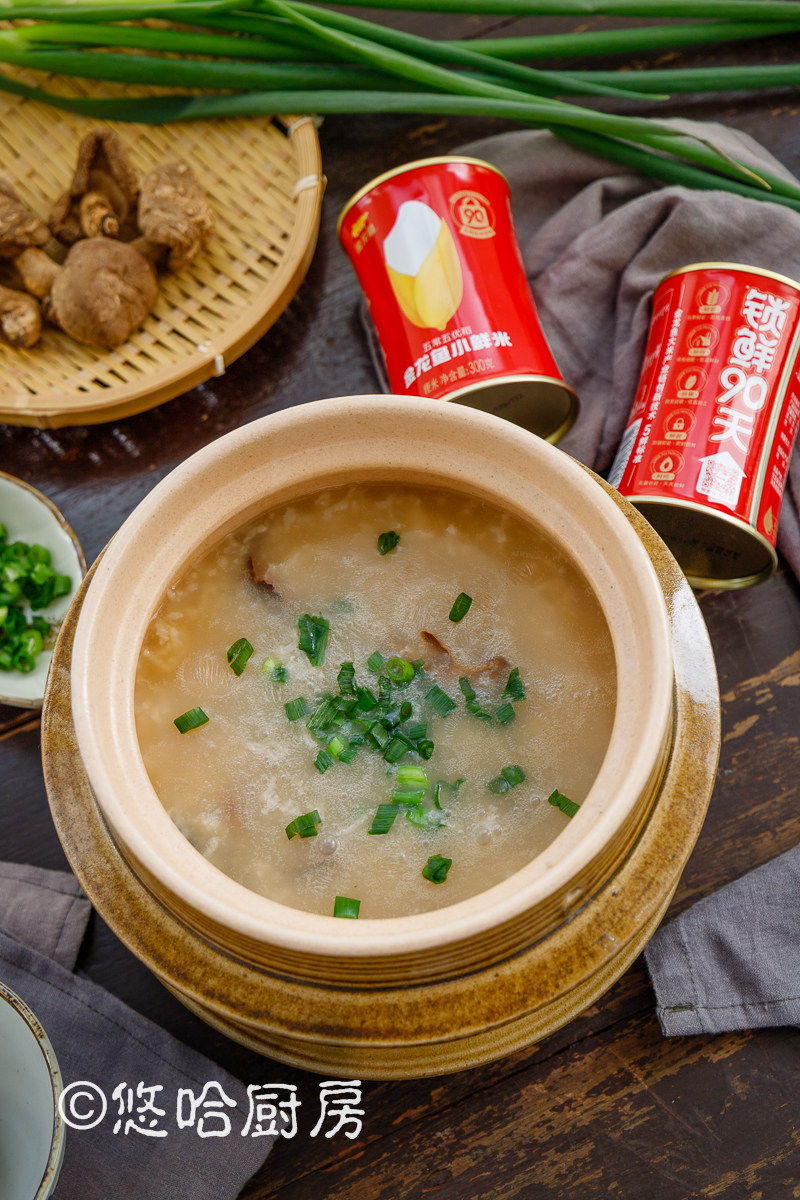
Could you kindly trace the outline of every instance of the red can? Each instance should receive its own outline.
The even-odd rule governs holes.
[[[609,480],[640,509],[669,546],[693,587],[742,588],[769,577],[778,562],[775,547],[780,507],[792,449],[800,420],[800,374],[797,367],[800,344],[800,284],[783,276],[739,264],[701,262],[670,273],[656,289],[644,364],[631,414]]]
[[[542,332],[522,262],[512,220],[509,185],[501,173],[489,164],[472,158],[442,157],[414,162],[376,178],[352,197],[339,218],[337,231],[365,294],[383,357],[390,390],[395,394],[455,400],[500,415],[554,442],[572,425],[578,410],[577,396],[563,381]]]

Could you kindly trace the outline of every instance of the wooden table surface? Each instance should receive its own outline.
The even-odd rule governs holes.
[[[242,1200],[385,1200],[491,1198],[677,1200],[687,1197],[780,1199],[800,1196],[800,1033],[792,1028],[667,1040],[660,1032],[645,967],[640,959],[606,995],[569,1026],[530,1049],[483,1068],[422,1082],[363,1083],[363,1128],[358,1139],[310,1137],[303,1118],[295,1141],[279,1140],[262,1171],[242,1193]],[[266,413],[325,396],[374,391],[377,385],[357,317],[358,285],[335,236],[335,219],[348,196],[377,173],[419,157],[452,152],[465,141],[511,127],[496,121],[413,117],[326,120],[320,132],[327,185],[318,250],[300,292],[270,332],[222,376],[150,412],[109,424],[47,431],[0,425],[0,467],[40,487],[65,512],[92,560],[137,503],[171,468],[208,441]],[[723,717],[721,761],[708,817],[673,902],[672,914],[800,841],[800,587],[783,566],[768,582],[743,592],[707,592],[699,597],[718,665]],[[308,1113],[317,1102],[319,1077],[258,1058],[192,1018],[94,915],[79,964],[93,980],[248,1082],[294,1082]],[[38,716],[0,706],[0,858],[60,869],[68,866],[50,820],[41,767]],[[744,128],[800,175],[797,93],[783,92],[759,97],[741,93],[714,99],[680,98],[663,112],[719,120]],[[532,21],[397,15],[401,27],[448,36],[531,27]],[[757,54],[777,62],[797,59],[800,35],[765,42]],[[686,52],[673,62],[756,61],[752,48],[740,47],[727,54]],[[578,21],[548,22],[545,29],[576,28]]]

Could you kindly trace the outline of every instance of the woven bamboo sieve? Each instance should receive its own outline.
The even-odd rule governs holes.
[[[81,345],[48,324],[38,345],[26,351],[0,346],[0,422],[45,427],[93,423],[131,415],[163,402],[222,372],[261,337],[288,305],[308,269],[316,243],[324,182],[318,137],[311,116],[201,120],[156,125],[100,121],[59,111],[31,100],[0,94],[0,167],[24,200],[45,219],[55,198],[70,185],[81,137],[101,124],[117,129],[140,173],[177,157],[188,162],[205,190],[216,217],[216,236],[200,257],[180,273],[160,276],[160,296],[154,312],[124,344],[109,350]],[[111,85],[14,72],[14,78],[73,97],[117,95]]]

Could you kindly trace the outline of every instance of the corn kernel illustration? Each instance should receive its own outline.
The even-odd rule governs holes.
[[[397,301],[406,317],[416,326],[443,330],[456,311],[463,295],[463,276],[456,246],[448,226],[429,206],[419,201],[411,200],[401,204],[394,225],[384,241],[384,258],[388,276]]]

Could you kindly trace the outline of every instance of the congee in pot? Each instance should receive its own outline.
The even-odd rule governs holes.
[[[331,488],[273,509],[226,538],[175,581],[150,624],[140,653],[135,692],[137,733],[146,768],[160,800],[184,836],[217,868],[253,891],[297,909],[342,917],[393,918],[442,907],[475,895],[517,872],[554,840],[574,816],[597,775],[609,742],[615,709],[616,676],[611,638],[599,604],[577,567],[529,523],[483,500],[439,488],[370,483]]]

